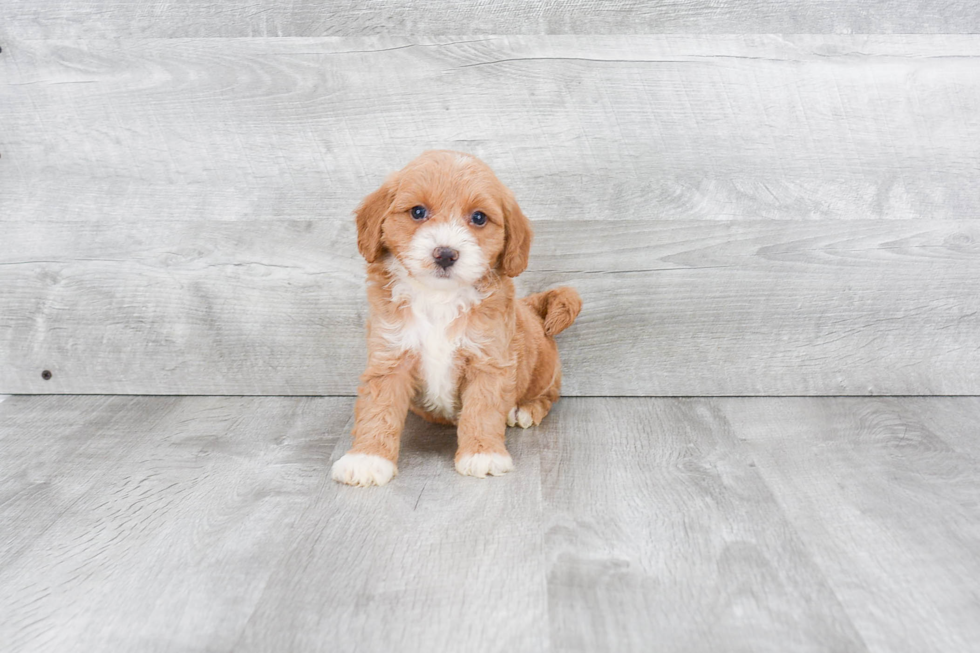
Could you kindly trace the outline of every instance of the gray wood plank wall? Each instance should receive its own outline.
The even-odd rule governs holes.
[[[350,394],[363,360],[363,269],[353,244],[350,209],[388,173],[428,147],[472,151],[492,164],[536,223],[538,236],[524,288],[573,283],[586,298],[582,321],[562,336],[567,393],[578,395],[980,394],[980,192],[980,37],[969,35],[786,35],[483,36],[301,38],[141,38],[182,35],[165,25],[183,25],[196,36],[231,36],[189,19],[203,5],[172,3],[156,32],[119,18],[138,10],[93,1],[91,9],[113,9],[104,20],[56,2],[8,4],[0,40],[0,392]],[[232,3],[229,29],[243,10]]]
[[[957,394],[980,385],[977,345],[978,294],[980,225],[973,221],[845,220],[829,233],[824,222],[611,220],[568,225],[555,220],[539,224],[539,246],[523,285],[538,288],[569,280],[584,294],[585,308],[579,322],[561,337],[568,393],[577,395],[820,394]],[[6,233],[18,247],[0,259],[0,277],[12,278],[6,297],[5,363],[0,369],[0,387],[16,392],[215,394],[349,394],[365,357],[363,271],[350,221],[148,221],[141,223],[105,220],[97,223],[64,221],[8,224]],[[54,375],[46,382],[40,375],[44,368]]]
[[[980,33],[980,6],[969,0],[661,0],[652,3],[641,0],[474,0],[459,2],[443,0],[348,0],[339,3],[320,0],[160,0],[133,2],[126,0],[7,0],[0,9],[0,23],[29,38],[64,38],[114,36],[178,37],[343,36],[392,33],[444,35],[473,34],[803,33]]]

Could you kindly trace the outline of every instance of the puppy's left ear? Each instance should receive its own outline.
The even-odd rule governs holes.
[[[382,225],[384,216],[388,211],[393,200],[396,186],[396,173],[389,176],[379,188],[365,197],[355,211],[357,231],[357,243],[359,251],[368,263],[372,263],[380,257],[384,249],[382,238]]]
[[[526,269],[533,237],[533,232],[529,221],[518,205],[512,193],[508,192],[503,202],[504,214],[505,242],[500,264],[500,269],[503,274],[509,277],[517,277]]]

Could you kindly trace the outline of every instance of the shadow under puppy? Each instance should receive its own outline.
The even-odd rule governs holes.
[[[445,150],[425,152],[399,171],[389,176],[380,188],[366,197],[355,211],[359,250],[368,263],[368,364],[357,393],[352,449],[332,465],[332,478],[351,485],[384,485],[396,474],[400,439],[408,409],[433,422],[457,425],[458,443],[455,466],[458,473],[482,478],[511,471],[514,464],[504,444],[506,425],[526,427],[541,422],[560,395],[561,368],[554,336],[571,325],[582,305],[577,291],[566,286],[516,300],[512,280],[526,269],[533,234],[511,191],[501,183],[487,165],[471,155]]]

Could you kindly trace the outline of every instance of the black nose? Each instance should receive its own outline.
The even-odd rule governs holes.
[[[444,247],[437,247],[433,252],[433,256],[436,264],[445,269],[453,265],[458,258],[459,254],[457,250]]]

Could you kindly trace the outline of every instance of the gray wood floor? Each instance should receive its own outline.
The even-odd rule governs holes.
[[[410,419],[398,478],[382,489],[343,488],[328,479],[329,464],[348,446],[351,398],[15,396],[0,403],[0,639],[4,651],[882,651],[975,651],[980,640],[980,432],[980,398],[575,398],[562,400],[542,427],[508,434],[518,470],[506,477],[481,481],[454,474],[452,430]]]

